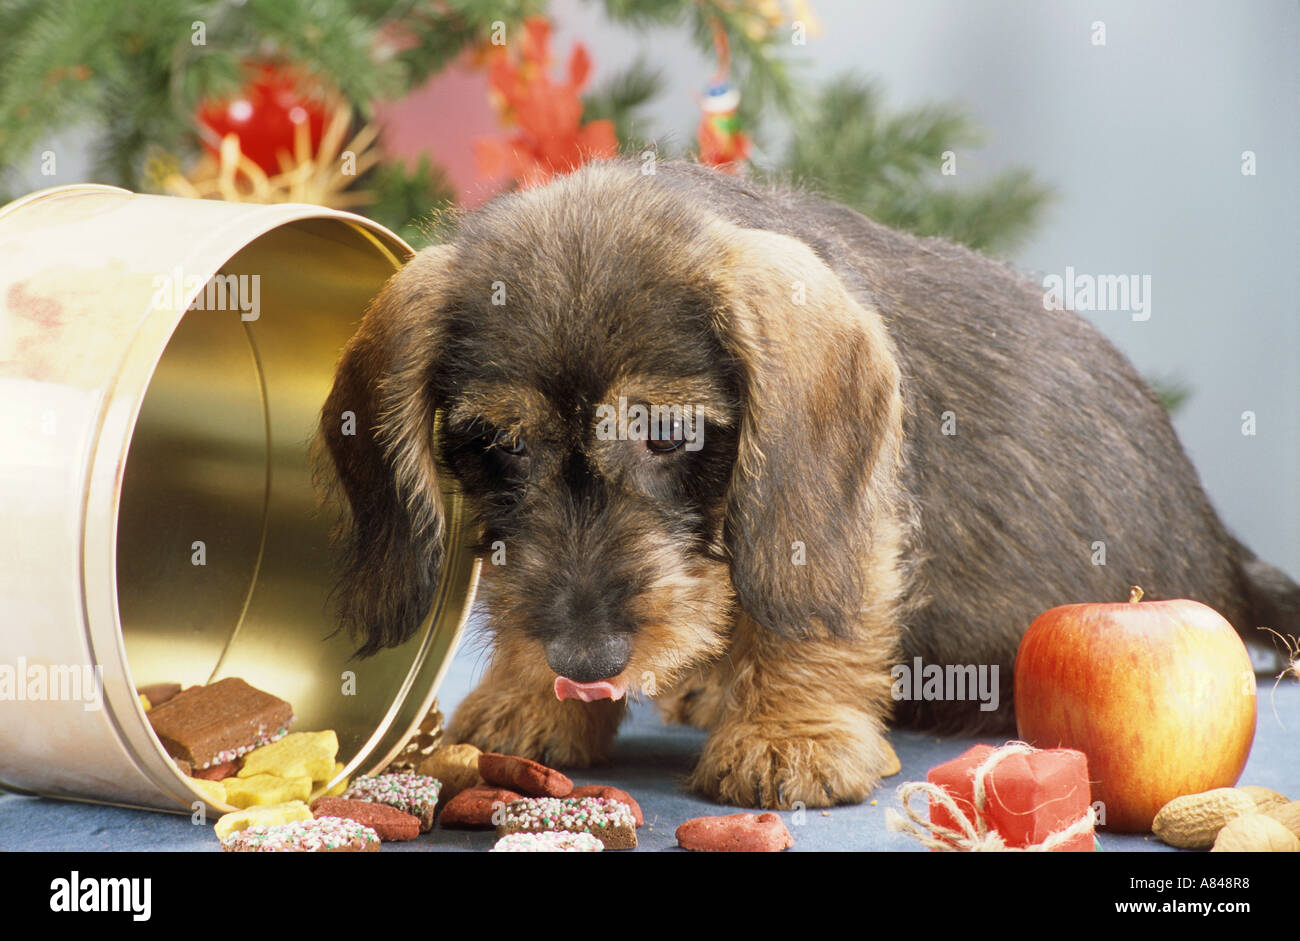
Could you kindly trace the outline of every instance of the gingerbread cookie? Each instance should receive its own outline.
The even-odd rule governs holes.
[[[200,769],[193,769],[188,773],[193,778],[211,781],[220,781],[230,777],[236,777],[241,765],[241,759],[235,759],[230,761]]]
[[[524,795],[502,788],[483,785],[465,789],[445,804],[438,819],[444,828],[488,828],[495,825],[494,814],[497,809],[521,799]]]
[[[676,837],[680,846],[688,850],[712,852],[777,852],[793,846],[793,838],[778,815],[774,813],[743,813],[732,815],[694,818],[677,827]]]
[[[562,798],[568,796],[573,789],[573,782],[566,776],[537,762],[520,757],[493,753],[485,753],[479,756],[478,764],[479,772],[486,783],[509,789],[528,796]]]

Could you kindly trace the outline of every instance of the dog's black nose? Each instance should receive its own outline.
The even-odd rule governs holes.
[[[547,663],[557,675],[581,683],[595,682],[616,676],[626,668],[631,653],[631,642],[628,634],[612,633],[592,637],[566,636],[553,639],[546,643]]]

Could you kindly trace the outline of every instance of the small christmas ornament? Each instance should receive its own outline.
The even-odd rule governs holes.
[[[487,66],[492,101],[502,121],[518,128],[508,140],[479,139],[474,145],[480,174],[489,179],[507,172],[524,188],[545,183],[555,176],[569,172],[589,160],[617,156],[618,146],[612,121],[602,120],[582,124],[581,90],[589,77],[591,63],[585,47],[576,42],[569,57],[566,81],[556,82],[549,75],[552,60],[549,47],[550,25],[544,18],[534,17],[525,22],[525,33],[516,57],[498,47]]]
[[[380,161],[374,145],[379,132],[373,124],[365,126],[345,144],[345,136],[352,123],[352,109],[342,99],[335,104],[317,147],[312,146],[307,121],[296,125],[291,156],[283,161],[283,171],[270,175],[242,151],[241,138],[232,131],[221,140],[215,157],[204,156],[188,173],[183,173],[174,157],[154,159],[148,171],[155,187],[172,195],[257,203],[301,202],[345,210],[373,202],[374,193],[351,188],[356,179]]]
[[[727,80],[709,86],[701,102],[702,117],[698,129],[698,137],[701,162],[732,172],[737,171],[748,158],[750,150],[749,137],[740,130],[741,125],[737,112],[740,98],[739,93]]]
[[[712,24],[718,67],[700,103],[702,115],[697,132],[700,162],[730,172],[737,172],[742,168],[750,153],[750,139],[742,131],[738,112],[740,93],[732,84],[729,77],[730,58],[728,37],[722,23],[715,19]]]
[[[311,154],[316,152],[322,141],[329,110],[326,94],[304,94],[302,78],[290,67],[265,63],[253,68],[254,77],[243,90],[231,99],[204,103],[196,115],[203,144],[212,157],[219,157],[221,142],[230,134],[236,135],[242,153],[270,176],[293,165],[296,141],[305,128]]]

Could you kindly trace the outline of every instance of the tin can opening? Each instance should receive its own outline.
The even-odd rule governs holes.
[[[331,220],[308,220],[278,227],[250,243],[227,262],[183,317],[156,366],[135,425],[123,474],[117,529],[116,580],[123,641],[135,685],[176,681],[186,686],[234,676],[292,703],[297,731],[336,730],[347,771],[363,770],[396,750],[427,707],[473,589],[468,559],[451,561],[433,618],[411,642],[363,661],[352,660],[352,640],[336,631],[330,595],[335,562],[328,538],[337,510],[321,505],[308,454],[340,353],[372,298],[402,260],[391,258],[366,231]],[[212,291],[212,281],[240,291],[236,303],[227,292]]]

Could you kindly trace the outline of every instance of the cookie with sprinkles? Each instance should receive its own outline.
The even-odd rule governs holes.
[[[492,848],[491,852],[597,852],[605,850],[604,844],[596,837],[589,833],[579,832],[542,831],[537,833],[525,832],[516,833],[501,837]]]
[[[380,850],[380,839],[374,830],[350,820],[334,817],[323,816],[309,820],[302,820],[276,825],[259,825],[245,828],[222,840],[222,849],[226,852],[371,852]]]
[[[435,811],[441,786],[437,779],[422,775],[407,773],[388,773],[375,776],[365,776],[355,779],[350,787],[341,795],[343,799],[368,801],[389,805],[420,819],[420,832],[428,832],[433,826]]]
[[[643,825],[644,819],[642,811],[638,803],[626,792],[616,787],[604,785],[586,785],[575,788],[566,796],[575,798],[590,797],[598,797],[615,800],[627,805],[633,816],[638,828]]]
[[[627,806],[621,802],[602,798],[527,798],[505,805],[503,822],[497,828],[498,838],[517,833],[538,833],[548,831],[563,831],[573,833],[589,833],[599,839],[607,850],[634,849],[637,845],[635,820]]]
[[[375,830],[382,842],[414,840],[420,832],[420,820],[415,816],[388,805],[371,801],[350,800],[333,797],[321,797],[312,802],[310,809],[316,817],[337,817],[351,820]]]

